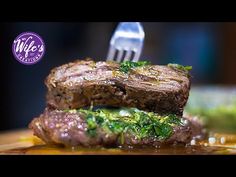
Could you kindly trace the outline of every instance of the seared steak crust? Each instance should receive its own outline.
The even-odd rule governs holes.
[[[128,73],[123,73],[119,71],[119,64],[114,62],[95,62],[91,60],[76,60],[76,61],[54,68],[46,79],[45,83],[48,89],[47,96],[47,104],[57,109],[63,110],[64,109],[76,109],[92,105],[106,105],[118,107],[135,107],[142,110],[163,113],[173,113],[181,116],[189,95],[190,81],[187,73],[183,71],[166,66],[150,65],[134,69]]]
[[[172,134],[168,139],[162,140],[153,137],[142,139],[138,139],[133,135],[129,133],[124,133],[123,138],[123,142],[120,141],[120,137],[118,134],[105,132],[103,129],[98,127],[96,136],[90,136],[87,131],[88,126],[85,119],[83,114],[76,112],[68,112],[60,110],[55,110],[50,108],[46,108],[43,114],[36,118],[30,123],[29,127],[34,130],[34,134],[40,138],[48,144],[61,144],[67,146],[86,146],[84,147],[97,146],[113,147],[122,146],[154,146],[154,147],[166,144],[174,144],[178,143],[186,144],[190,142],[193,137],[201,134],[202,127],[200,123],[196,120],[189,118],[184,118],[185,124],[174,127],[174,130]]]

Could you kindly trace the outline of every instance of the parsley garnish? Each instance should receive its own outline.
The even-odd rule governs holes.
[[[128,61],[123,61],[125,62],[121,62],[119,70],[122,72],[127,73],[132,69],[137,67],[141,67],[146,65],[150,65],[150,62],[148,61],[140,61],[136,62]]]
[[[192,66],[185,66],[178,64],[169,63],[168,66],[174,68],[176,68],[183,71],[187,71],[187,72],[191,70],[192,70]]]
[[[181,125],[180,118],[173,114],[162,116],[156,113],[142,111],[135,108],[131,108],[109,109],[101,108],[96,110],[84,109],[80,109],[76,111],[85,114],[85,118],[88,126],[88,130],[87,131],[90,136],[96,136],[96,131],[98,127],[104,130],[105,132],[119,134],[120,136],[124,136],[124,133],[129,133],[135,136],[139,139],[152,137],[160,139],[166,139],[170,137],[173,131],[173,126],[177,125]],[[126,112],[126,115],[121,114],[121,111]],[[122,142],[124,141],[124,137],[120,137]]]

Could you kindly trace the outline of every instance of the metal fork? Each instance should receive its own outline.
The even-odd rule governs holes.
[[[107,61],[112,60],[114,60],[118,62],[125,61],[138,61],[142,51],[144,38],[145,36],[143,28],[140,22],[121,22],[116,29],[116,30],[113,35],[110,42],[110,45],[107,57]]]

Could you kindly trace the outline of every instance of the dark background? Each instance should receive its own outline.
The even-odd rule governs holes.
[[[53,67],[66,63],[75,59],[82,59],[85,57],[91,57],[97,60],[105,60],[109,44],[110,39],[117,23],[105,22],[76,23],[48,22],[18,22],[16,23],[2,23],[0,27],[0,46],[1,56],[0,60],[1,72],[1,103],[0,130],[6,130],[26,127],[33,117],[38,116],[43,110],[45,106],[45,97],[46,89],[43,82],[45,78]],[[141,58],[143,60],[149,60],[154,64],[158,64],[177,63],[185,65],[192,65],[193,85],[216,84],[232,85],[236,83],[236,23],[232,23],[184,22],[165,23],[161,22],[144,22],[143,25],[145,32],[145,40],[143,52]],[[11,49],[12,43],[16,36],[25,31],[31,31],[39,34],[43,39],[46,46],[46,52],[42,60],[35,65],[25,66],[14,59]]]

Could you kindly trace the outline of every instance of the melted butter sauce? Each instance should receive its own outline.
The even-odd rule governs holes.
[[[35,137],[30,137],[19,140],[26,143],[32,142],[32,147],[25,147],[0,151],[0,154],[18,154],[45,155],[43,154],[50,155],[194,155],[201,154],[205,155],[210,154],[236,154],[236,135],[232,134],[222,134],[216,133],[211,135],[206,139],[204,141],[196,142],[195,145],[188,145],[186,146],[182,145],[178,145],[166,146],[155,148],[103,148],[99,147],[95,148],[85,148],[83,147],[69,148],[54,146],[45,145],[42,141]]]

